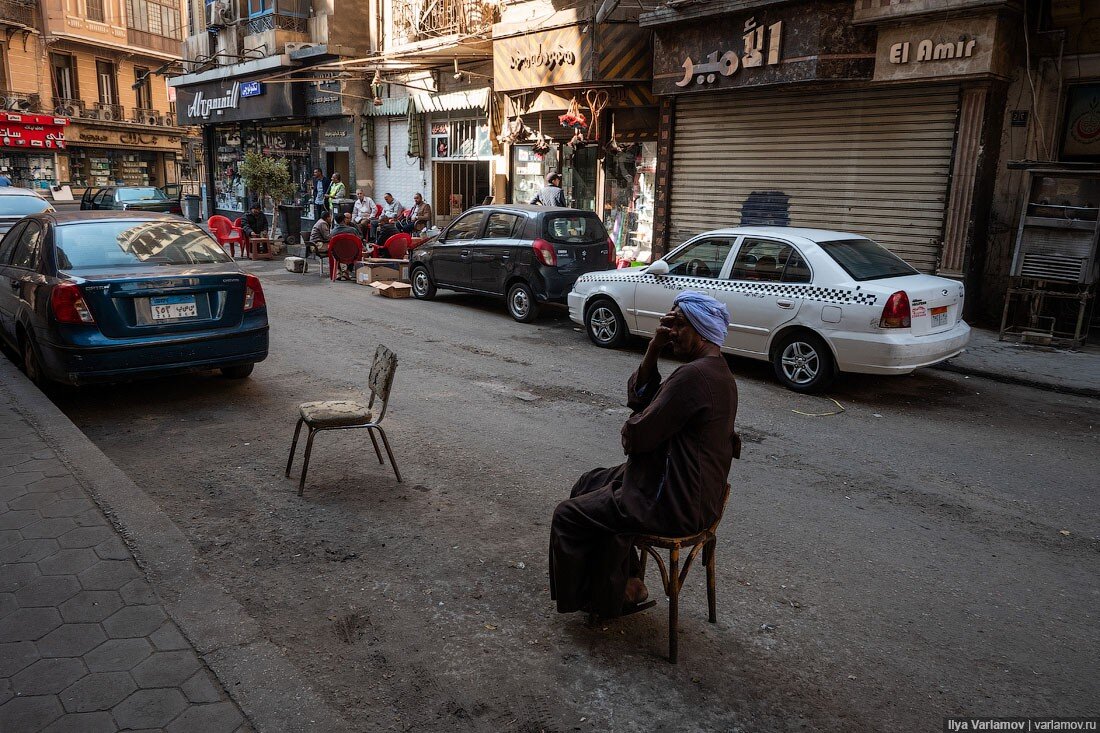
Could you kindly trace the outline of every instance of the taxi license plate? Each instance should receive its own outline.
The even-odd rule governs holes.
[[[155,297],[150,299],[150,307],[153,320],[168,320],[197,317],[198,313],[194,295],[186,296],[173,296]]]
[[[930,309],[931,319],[931,324],[933,328],[941,326],[948,325],[948,319],[949,315],[947,306],[943,306]]]

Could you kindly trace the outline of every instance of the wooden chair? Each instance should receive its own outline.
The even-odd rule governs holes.
[[[309,432],[297,494],[302,497],[314,438],[317,432],[329,430],[367,429],[380,464],[385,465],[374,431],[379,433],[398,482],[402,481],[401,476],[385,432],[380,424],[385,415],[398,360],[395,354],[383,345],[378,345],[368,379],[370,398],[368,404],[350,400],[318,401],[299,404],[300,417],[297,421],[285,475],[290,476],[295,451],[303,422],[308,426]],[[379,407],[375,407],[376,400],[381,403]]]
[[[707,588],[709,623],[716,623],[716,567],[715,563],[716,533],[730,493],[730,484],[727,485],[719,516],[712,526],[696,534],[683,537],[672,537],[653,535],[640,535],[635,538],[635,545],[641,553],[641,567],[639,576],[644,580],[647,556],[651,556],[655,559],[661,574],[662,584],[669,602],[669,659],[672,664],[678,663],[678,647],[679,593],[693,562],[700,553],[707,572]],[[667,568],[662,557],[655,548],[669,550],[669,562]],[[680,551],[691,548],[681,569],[680,567]]]

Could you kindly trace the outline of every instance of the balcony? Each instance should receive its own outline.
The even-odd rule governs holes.
[[[245,34],[250,35],[261,34],[270,31],[287,31],[295,33],[308,33],[308,22],[311,12],[310,0],[250,0],[247,4],[248,14]]]
[[[161,124],[161,115],[157,110],[149,108],[132,108],[131,121],[138,124],[153,126]]]
[[[127,40],[130,45],[168,54],[177,55],[181,54],[182,39],[163,36],[136,29],[127,28]]]
[[[33,28],[37,26],[36,15],[37,3],[33,0],[0,0],[0,24],[22,26]]]
[[[73,118],[87,117],[85,104],[81,99],[61,98],[54,97],[53,104],[52,114],[59,116]]]
[[[395,7],[394,34],[397,46],[452,35],[486,35],[496,20],[497,6],[481,0],[411,0]]]
[[[39,94],[17,92],[9,90],[0,89],[0,110],[11,112],[24,113],[34,113],[41,111],[41,100]]]
[[[120,122],[125,120],[125,112],[122,105],[103,102],[95,102],[92,107],[86,107],[83,111],[82,117],[96,120]]]

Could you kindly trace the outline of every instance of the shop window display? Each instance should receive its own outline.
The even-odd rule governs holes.
[[[38,155],[22,153],[14,153],[2,152],[0,156],[0,167],[6,168],[14,186],[35,189],[47,189],[56,182],[56,175],[53,155]]]
[[[616,154],[608,154],[603,160],[605,185],[604,224],[621,255],[626,258],[648,262],[651,256],[654,213],[655,179],[657,152],[657,145],[654,141],[628,145],[625,150]]]
[[[249,194],[239,174],[239,169],[246,151],[253,150],[264,155],[287,160],[292,180],[299,189],[294,202],[301,204],[308,203],[311,173],[311,129],[307,126],[286,126],[272,127],[253,125],[236,125],[218,129],[215,168],[217,185],[216,198],[216,208],[225,210],[242,212],[248,210]]]
[[[74,188],[95,188],[116,185],[136,186],[161,185],[156,179],[157,153],[140,153],[109,149],[79,148],[71,148],[69,152],[70,182]]]

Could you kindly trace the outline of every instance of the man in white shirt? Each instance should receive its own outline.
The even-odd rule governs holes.
[[[386,193],[384,197],[385,203],[383,207],[382,215],[390,218],[394,220],[400,219],[404,208],[400,202],[395,199],[391,193]]]
[[[353,205],[352,216],[353,223],[361,230],[363,238],[369,237],[371,224],[374,214],[376,208],[376,204],[372,198],[366,195],[362,188],[356,191],[356,203]]]

